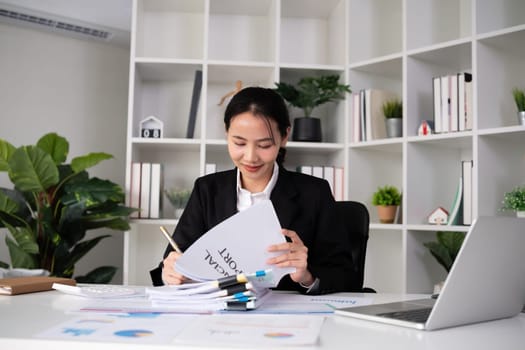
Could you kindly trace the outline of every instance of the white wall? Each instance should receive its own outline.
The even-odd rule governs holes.
[[[91,175],[109,179],[124,186],[125,166],[126,128],[129,50],[104,43],[70,38],[65,36],[8,25],[0,23],[0,138],[5,139],[15,146],[34,143],[46,132],[57,132],[70,141],[69,159],[91,152],[103,151],[114,155],[114,159],[105,161],[89,170]],[[122,282],[122,255],[123,235],[120,231],[98,231],[88,234],[92,236],[110,232],[113,236],[105,239],[77,264],[75,275],[81,275],[100,265],[113,265],[119,268],[113,282],[118,283]],[[0,260],[9,262],[8,252],[5,246],[5,230],[0,235]],[[0,172],[0,187],[12,187],[6,174]]]

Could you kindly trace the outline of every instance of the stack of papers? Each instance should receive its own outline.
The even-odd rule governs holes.
[[[273,278],[272,270],[264,270],[249,274],[241,274],[222,278],[214,281],[196,282],[179,285],[173,285],[147,288],[146,293],[152,302],[153,306],[157,307],[161,306],[169,308],[175,308],[181,311],[206,311],[229,310],[249,310],[257,308],[262,302],[267,294],[269,290],[265,287]]]
[[[167,304],[184,309],[215,310],[244,310],[257,308],[269,288],[275,287],[284,275],[294,272],[296,268],[282,268],[266,264],[268,259],[284,252],[273,253],[266,251],[270,245],[287,242],[281,231],[281,227],[271,201],[267,200],[255,205],[232,216],[211,229],[190,246],[176,262],[175,269],[194,282],[176,286],[166,286],[149,288],[147,292],[151,300],[156,304]]]

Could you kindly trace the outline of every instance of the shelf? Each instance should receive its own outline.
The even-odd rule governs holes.
[[[525,16],[525,1],[513,0],[264,0],[252,2],[237,0],[137,0],[132,27],[133,52],[131,56],[128,162],[162,162],[165,167],[165,185],[191,188],[195,179],[205,174],[206,164],[212,163],[221,171],[234,168],[227,149],[223,119],[228,96],[222,106],[217,105],[221,98],[234,90],[239,79],[243,86],[275,87],[275,81],[295,83],[303,77],[335,74],[356,93],[370,88],[390,90],[403,100],[403,136],[356,143],[352,138],[352,93],[343,101],[327,104],[313,111],[313,115],[321,119],[323,135],[320,143],[288,141],[284,166],[291,171],[301,165],[334,166],[344,168],[345,198],[362,202],[369,208],[371,222],[364,284],[383,292],[429,293],[436,282],[444,279],[445,273],[422,244],[433,239],[436,230],[468,232],[469,226],[436,226],[427,224],[427,217],[436,207],[450,208],[461,176],[461,161],[473,160],[473,215],[505,215],[499,210],[503,193],[524,182],[525,127],[519,125],[511,92],[513,87],[525,88]],[[422,121],[434,119],[432,78],[461,72],[471,73],[473,78],[473,123],[472,130],[417,136]],[[125,253],[127,261],[135,258],[142,263],[157,263],[166,245],[156,230],[159,224],[176,226],[169,204],[162,207],[168,219],[135,221]],[[380,224],[371,202],[373,191],[383,185],[394,185],[403,192],[402,216],[399,224]],[[193,139],[185,138],[195,71],[203,70],[203,83]],[[151,114],[164,121],[164,139],[139,139],[138,122]],[[290,108],[291,121],[304,116],[301,109]],[[132,265],[128,270],[132,277],[146,272]],[[158,244],[142,255],[137,246]],[[126,180],[129,189],[129,165]]]

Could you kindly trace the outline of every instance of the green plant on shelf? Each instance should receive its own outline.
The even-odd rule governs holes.
[[[512,91],[513,96],[518,112],[525,111],[525,91],[521,89],[517,88],[514,88]]]
[[[438,231],[436,234],[436,241],[422,243],[424,246],[429,249],[430,253],[443,268],[448,272],[450,271],[464,240],[465,236],[465,232],[447,231]]]
[[[400,100],[396,98],[385,101],[382,106],[382,110],[385,117],[385,118],[389,119],[394,118],[402,118],[403,112],[402,104],[401,100]]]
[[[164,192],[171,204],[175,209],[181,209],[185,208],[191,194],[191,190],[187,189],[173,188],[169,189],[164,190]]]
[[[514,211],[518,212],[525,211],[525,185],[521,186],[518,186],[510,191],[505,193],[504,196],[501,209],[504,210]]]
[[[275,91],[281,95],[288,103],[295,107],[302,109],[305,117],[311,117],[313,109],[328,102],[345,99],[345,93],[351,93],[350,85],[339,84],[339,75],[325,75],[317,77],[304,77],[295,85],[283,82],[275,83],[276,87]]]
[[[376,206],[392,206],[390,205],[396,206],[400,205],[401,201],[401,194],[399,190],[394,186],[386,185],[378,188],[373,194],[372,199],[372,204]]]

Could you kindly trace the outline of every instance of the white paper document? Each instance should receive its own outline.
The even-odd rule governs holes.
[[[282,346],[316,345],[325,319],[321,316],[303,315],[281,315],[277,318],[273,315],[264,315],[236,314],[234,315],[216,315],[194,318],[192,322],[179,333],[175,339],[175,343],[182,343],[200,345],[223,345],[238,346],[247,345],[251,346],[256,345],[271,348]]]
[[[281,231],[281,226],[270,200],[255,205],[232,216],[211,229],[190,246],[177,261],[176,270],[182,274],[196,281],[216,280],[222,277],[263,270],[272,269],[273,279],[264,287],[274,287],[284,275],[294,272],[295,268],[280,268],[266,264],[267,259],[283,253],[271,253],[266,250],[270,245],[287,242]]]

